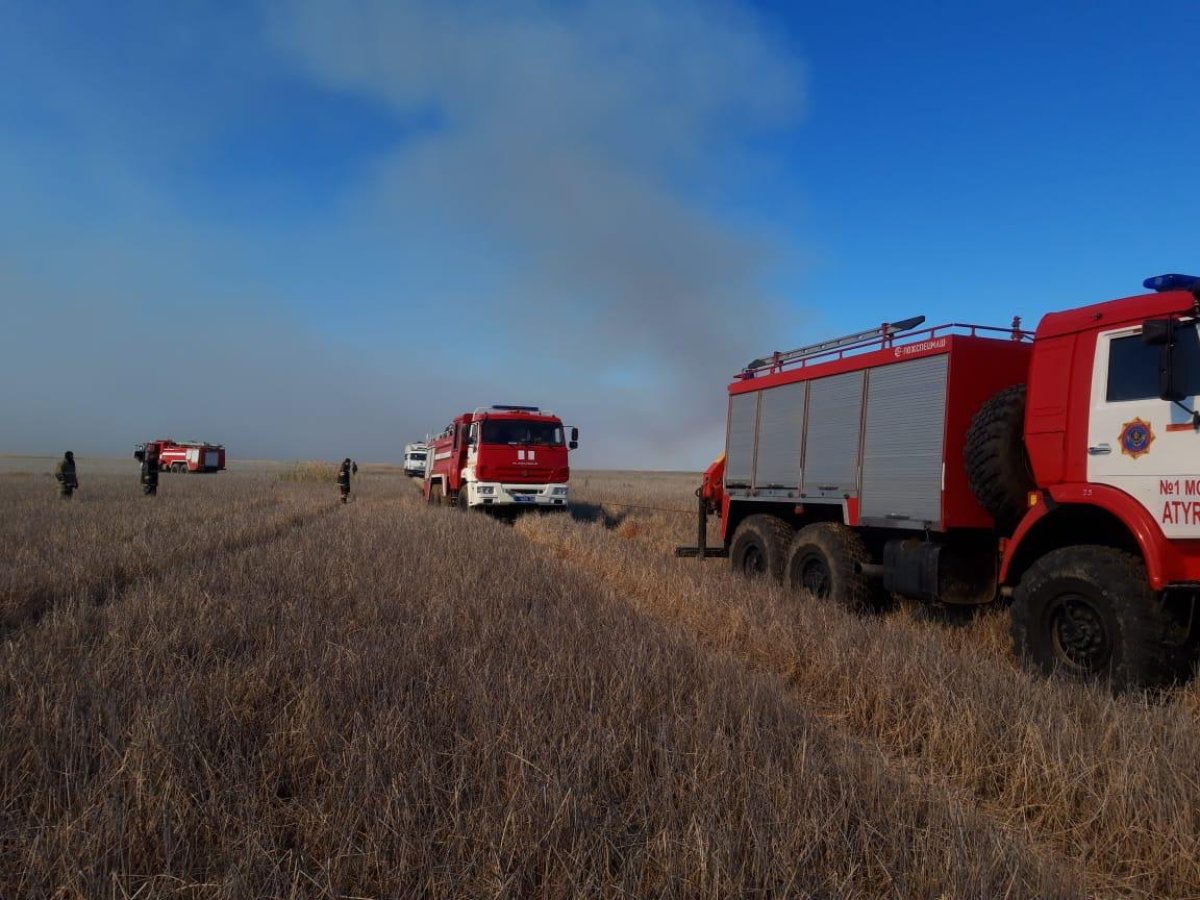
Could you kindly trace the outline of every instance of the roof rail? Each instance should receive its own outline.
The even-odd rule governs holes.
[[[875,328],[799,348],[788,352],[774,354],[769,358],[757,359],[750,362],[746,369],[757,369],[769,365],[777,366],[798,361],[873,339],[888,340],[913,329],[924,323],[926,316],[920,315],[893,323],[885,323]]]
[[[923,315],[893,323],[886,323],[876,328],[800,348],[784,353],[776,352],[769,357],[753,360],[734,377],[738,379],[751,379],[764,372],[775,373],[792,364],[802,367],[817,359],[844,358],[849,355],[892,346],[897,338],[904,338],[907,342],[930,339],[957,332],[973,337],[984,335],[1004,335],[1016,342],[1032,340],[1035,333],[1020,329],[1021,317],[1014,317],[1011,327],[1005,327],[953,322],[931,327],[920,328],[926,319]]]

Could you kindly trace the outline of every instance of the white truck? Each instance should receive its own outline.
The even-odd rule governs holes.
[[[403,469],[406,476],[424,477],[426,469],[428,453],[428,445],[423,442],[406,444],[404,448]]]

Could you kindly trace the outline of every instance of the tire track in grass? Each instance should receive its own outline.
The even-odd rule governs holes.
[[[58,588],[29,592],[16,592],[4,598],[0,604],[5,611],[0,623],[0,640],[6,640],[17,631],[36,623],[55,607],[71,599],[81,597],[90,604],[101,605],[116,602],[141,583],[167,574],[173,570],[195,564],[209,557],[237,550],[266,546],[318,521],[339,508],[336,503],[289,513],[262,526],[251,527],[220,538],[201,548],[181,548],[167,554],[152,557],[146,563],[130,566],[118,564],[111,570],[87,583],[64,590]],[[262,508],[278,505],[278,499],[271,499]]]
[[[40,615],[60,598],[79,595],[98,596],[111,590],[106,584],[110,582],[125,583],[147,570],[149,566],[132,566],[120,562],[102,561],[103,564],[90,566],[94,571],[72,584],[0,589],[0,637],[17,627],[30,615]],[[252,522],[254,514],[269,512],[284,502],[277,492],[239,500],[213,510],[205,508],[204,517],[209,521],[236,522],[244,518]],[[173,564],[183,555],[180,547],[173,547],[169,553],[157,553],[152,558],[160,560],[167,559]],[[120,537],[108,533],[103,536],[108,543],[119,542]],[[39,547],[44,565],[49,565],[46,548]],[[85,550],[84,542],[77,539],[72,546]],[[154,523],[157,528],[165,523]]]
[[[790,658],[785,647],[766,643],[766,635],[758,633],[750,615],[731,601],[723,610],[710,610],[708,621],[696,622],[695,611],[662,596],[673,588],[662,588],[664,576],[668,570],[680,571],[644,545],[636,549],[614,532],[591,526],[591,535],[574,522],[565,528],[542,527],[532,522],[518,528],[526,538],[550,551],[554,556],[592,575],[601,589],[607,590],[652,620],[684,632],[712,653],[736,658],[751,671],[767,671],[786,678],[793,687],[795,701],[834,730],[851,746],[867,748],[878,754],[898,777],[943,796],[965,810],[976,810],[1044,861],[1053,861],[1080,872],[1090,894],[1115,895],[1153,895],[1162,893],[1164,878],[1178,893],[1181,883],[1170,880],[1166,872],[1132,874],[1120,871],[1112,856],[1116,848],[1109,848],[1096,860],[1086,821],[1078,834],[1068,835],[1038,827],[1037,810],[1012,807],[973,790],[970,778],[956,778],[953,771],[942,775],[940,762],[910,749],[902,737],[877,728],[865,736],[855,729],[855,716],[846,708],[856,701],[852,696],[843,701],[815,695],[813,685],[806,683],[804,661]],[[846,684],[846,692],[863,691],[862,685]]]

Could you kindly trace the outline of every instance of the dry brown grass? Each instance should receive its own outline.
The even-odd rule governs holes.
[[[405,478],[381,469],[359,485],[359,503],[341,507],[334,488],[228,473],[215,480],[165,480],[158,501],[141,498],[132,479],[94,484],[80,505],[60,504],[44,480],[0,482],[0,528],[29,548],[4,572],[16,609],[25,590],[40,590],[39,614],[12,616],[0,653],[0,897],[192,896],[952,896],[1195,895],[1200,889],[1195,687],[1156,704],[1028,677],[1009,662],[995,617],[950,629],[908,611],[866,620],[728,576],[719,562],[674,561],[669,547],[692,536],[690,478],[586,474],[575,481],[579,515],[522,520],[512,529],[484,517],[426,508]],[[188,514],[208,536],[200,552],[181,541],[153,565],[130,569],[131,516],[172,528]],[[65,530],[88,561],[63,575]],[[113,591],[92,592],[116,564],[127,574]],[[685,515],[618,507],[620,502],[687,510]]]
[[[300,461],[279,473],[279,478],[284,481],[302,483],[321,483],[328,484],[336,481],[339,468],[337,464],[319,461]]]
[[[57,499],[52,481],[35,477],[10,477],[0,492],[0,545],[9,549],[0,559],[0,634],[44,613],[52,604],[78,597],[100,602],[132,582],[158,571],[167,571],[191,560],[217,558],[235,548],[257,544],[317,515],[322,506],[315,501],[324,493],[308,489],[279,490],[272,480],[214,475],[163,475],[156,498],[141,495],[135,468],[131,477],[85,478],[81,491],[70,502]]]
[[[1163,698],[1114,698],[1102,689],[1031,677],[1019,669],[1008,649],[1006,614],[1001,610],[985,612],[963,628],[939,624],[910,605],[880,617],[862,619],[767,584],[750,584],[729,574],[721,561],[676,561],[666,555],[674,544],[693,540],[694,520],[640,507],[687,506],[681,486],[662,481],[655,485],[592,476],[577,497],[604,510],[592,523],[528,519],[519,526],[529,537],[595,576],[656,620],[681,627],[714,650],[733,653],[753,667],[786,675],[800,704],[849,733],[872,741],[902,770],[964,796],[1007,825],[1022,829],[1030,840],[1083,865],[1089,890],[1155,896],[1200,895],[1200,787],[1194,761],[1200,757],[1200,690],[1195,682]],[[641,547],[613,538],[605,526],[619,532],[640,526]]]

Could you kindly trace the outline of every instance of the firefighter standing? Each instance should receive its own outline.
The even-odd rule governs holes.
[[[76,467],[72,451],[66,451],[63,458],[57,462],[54,475],[60,490],[60,497],[64,499],[70,499],[78,486]]]
[[[156,496],[159,474],[159,447],[157,443],[151,442],[145,445],[141,461],[141,475],[140,479],[144,494],[148,496]]]
[[[338,472],[337,481],[340,491],[342,503],[347,503],[350,493],[352,472],[357,472],[357,467],[350,458],[345,458],[342,463]]]

